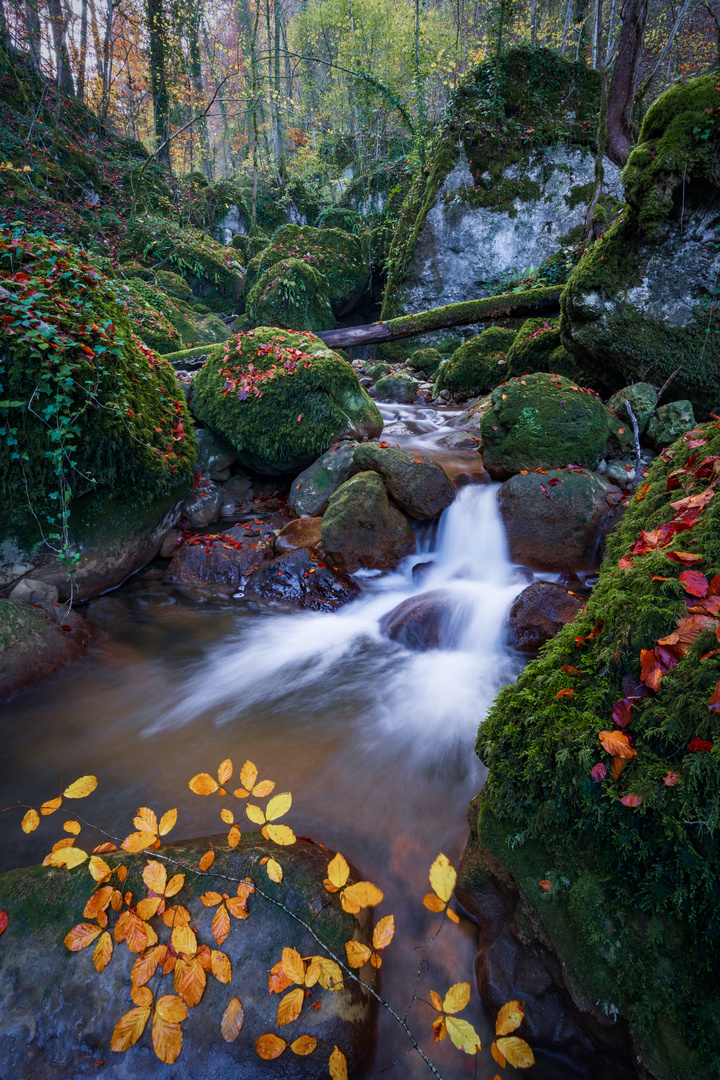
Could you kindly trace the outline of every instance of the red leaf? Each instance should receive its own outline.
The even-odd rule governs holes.
[[[641,679],[648,687],[654,691],[658,691],[662,677],[665,672],[663,668],[659,662],[654,649],[650,650],[641,650]]]
[[[664,778],[664,784],[669,787],[676,786],[681,778],[681,774],[677,772],[669,771]]]
[[[628,698],[624,698],[613,706],[612,717],[613,721],[621,728],[626,728],[629,724],[632,718],[631,714],[632,704]]]
[[[8,916],[5,910],[0,910],[0,934],[2,934],[6,928],[8,924]]]
[[[574,690],[571,688],[565,688],[558,692],[555,696],[557,698],[570,697],[574,696]]]
[[[686,593],[690,595],[704,598],[708,595],[709,585],[707,578],[701,572],[692,570],[685,570],[680,574],[679,579]]]
[[[688,752],[693,753],[708,753],[712,751],[712,743],[706,741],[698,738],[696,738],[687,745]]]
[[[622,804],[628,807],[636,807],[643,803],[643,796],[638,794],[628,794],[619,800]]]
[[[697,564],[703,562],[703,556],[687,552],[677,551],[665,553],[667,558],[677,563],[688,566]]]
[[[712,711],[720,711],[720,681],[717,682],[715,690],[708,703],[708,708]]]
[[[619,568],[625,570],[630,569],[634,566],[634,561],[631,555],[626,555],[621,558],[618,564]]]
[[[564,664],[561,669],[564,673],[571,674],[580,674],[579,670],[571,665],[567,664]]]
[[[591,776],[594,782],[598,783],[605,779],[607,772],[606,766],[602,763],[597,763],[591,771]]]

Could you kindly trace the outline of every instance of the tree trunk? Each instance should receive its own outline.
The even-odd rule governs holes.
[[[594,211],[602,194],[604,179],[604,160],[607,138],[607,74],[604,62],[602,34],[602,0],[596,0],[597,5],[596,12],[595,47],[598,67],[600,71],[601,81],[601,97],[596,142],[595,175],[595,186],[592,198],[589,203],[586,218],[587,239],[591,240],[595,238]]]
[[[80,40],[77,81],[77,97],[80,102],[84,103],[87,50],[88,0],[82,0],[81,11],[80,36]]]
[[[37,0],[25,0],[24,9],[27,47],[32,67],[36,73],[40,73],[41,43],[41,30]]]
[[[644,34],[648,11],[648,0],[624,0],[621,16],[621,27],[617,55],[608,94],[607,127],[607,154],[617,165],[624,166],[629,156],[633,140],[631,136],[631,117],[639,75],[639,68]]]
[[[567,0],[564,25],[560,50],[560,54],[564,57],[566,51],[573,6],[573,0]]]
[[[531,0],[530,11],[530,39],[531,45],[535,45],[537,41],[537,0]]]
[[[65,34],[65,23],[61,4],[61,0],[48,0],[48,10],[52,32],[57,84],[59,94],[71,98],[75,97],[75,92],[70,61]]]
[[[187,31],[190,74],[194,91],[199,103],[204,95],[204,89],[202,75],[202,63],[199,39],[199,32],[202,19],[202,0],[193,0],[189,5]],[[203,173],[208,181],[213,181],[212,164],[210,156],[209,139],[207,117],[202,116],[197,123],[197,130],[201,153],[201,165]]]
[[[167,38],[162,0],[146,0],[146,14],[150,48],[149,66],[154,115],[155,138],[158,146],[163,146],[158,158],[167,170],[171,171],[170,147],[167,143],[170,134],[169,115],[169,93],[167,79]]]

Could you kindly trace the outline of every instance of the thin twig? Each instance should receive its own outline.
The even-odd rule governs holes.
[[[635,479],[630,486],[637,484],[640,478],[641,458],[641,452],[638,421],[635,416],[629,401],[626,399],[624,402],[625,408],[632,424],[635,444]]]
[[[677,375],[681,373],[682,369],[679,367],[670,375],[659,391],[657,395],[656,408],[664,394]]]

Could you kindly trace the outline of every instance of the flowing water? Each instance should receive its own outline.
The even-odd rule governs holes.
[[[421,905],[431,861],[442,850],[457,866],[466,838],[466,807],[483,783],[484,769],[473,753],[475,732],[499,686],[514,679],[523,664],[503,643],[503,621],[509,605],[531,577],[510,565],[493,484],[471,484],[461,489],[437,527],[418,530],[418,552],[392,574],[363,574],[361,598],[337,612],[282,614],[253,611],[244,600],[191,598],[163,582],[153,567],[87,605],[87,616],[106,636],[92,657],[70,668],[1,711],[5,750],[0,760],[3,806],[51,798],[63,784],[85,773],[96,773],[101,784],[85,810],[112,832],[125,835],[136,807],[179,808],[178,838],[221,831],[216,802],[192,796],[186,782],[197,771],[214,772],[221,759],[254,760],[263,775],[293,793],[293,808],[286,821],[297,831],[342,852],[367,877],[379,884],[387,897],[378,914],[394,912],[398,929],[382,970],[382,992],[403,1013],[411,997],[420,947],[432,934],[439,920]],[[413,653],[381,636],[378,620],[405,599],[436,587],[449,591],[457,613],[453,648]],[[472,981],[477,929],[464,918],[458,928],[446,920],[421,979],[421,998],[460,980]],[[28,864],[44,856],[57,831],[44,821],[35,835],[24,837],[15,811],[0,817],[1,868]],[[386,439],[437,452],[438,414],[428,409],[385,407]],[[368,1077],[376,1077],[407,1049],[391,1020],[381,1014],[376,1061]],[[446,1080],[474,1075],[475,1063],[449,1045],[449,1039],[431,1052]],[[389,1073],[402,1080],[430,1075],[416,1055],[408,1054]],[[433,1010],[418,1001],[409,1016],[427,1049]],[[489,1031],[475,999],[464,1014],[487,1039]],[[477,1075],[492,1077],[497,1071],[486,1053]],[[456,457],[457,473],[475,467],[468,453]],[[432,562],[421,582],[413,582],[413,565]]]

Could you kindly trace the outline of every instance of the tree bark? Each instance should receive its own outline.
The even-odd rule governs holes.
[[[607,154],[617,164],[624,167],[629,156],[633,141],[631,134],[631,117],[639,76],[639,65],[648,11],[648,0],[625,0],[621,14],[621,27],[617,55],[608,94],[607,127]]]
[[[150,48],[150,56],[149,60],[151,89],[154,113],[154,121],[156,142],[162,149],[158,157],[167,170],[171,171],[170,147],[168,141],[169,133],[169,93],[167,77],[167,37],[163,4],[163,0],[146,0],[146,14]]]
[[[74,99],[75,93],[69,54],[65,34],[65,21],[62,9],[61,0],[48,0],[48,10],[52,32],[57,85],[59,94]]]
[[[199,39],[199,34],[202,17],[202,0],[193,0],[189,5],[187,34],[190,72],[193,89],[200,104],[204,95],[204,89],[202,75],[202,63]],[[212,181],[212,164],[210,155],[208,125],[206,116],[202,116],[197,123],[198,137],[200,145],[202,170],[207,180]]]
[[[88,13],[88,0],[82,0],[81,9],[80,36],[80,42],[78,63],[77,84],[76,90],[78,100],[84,104],[86,67],[87,55],[87,35]]]

